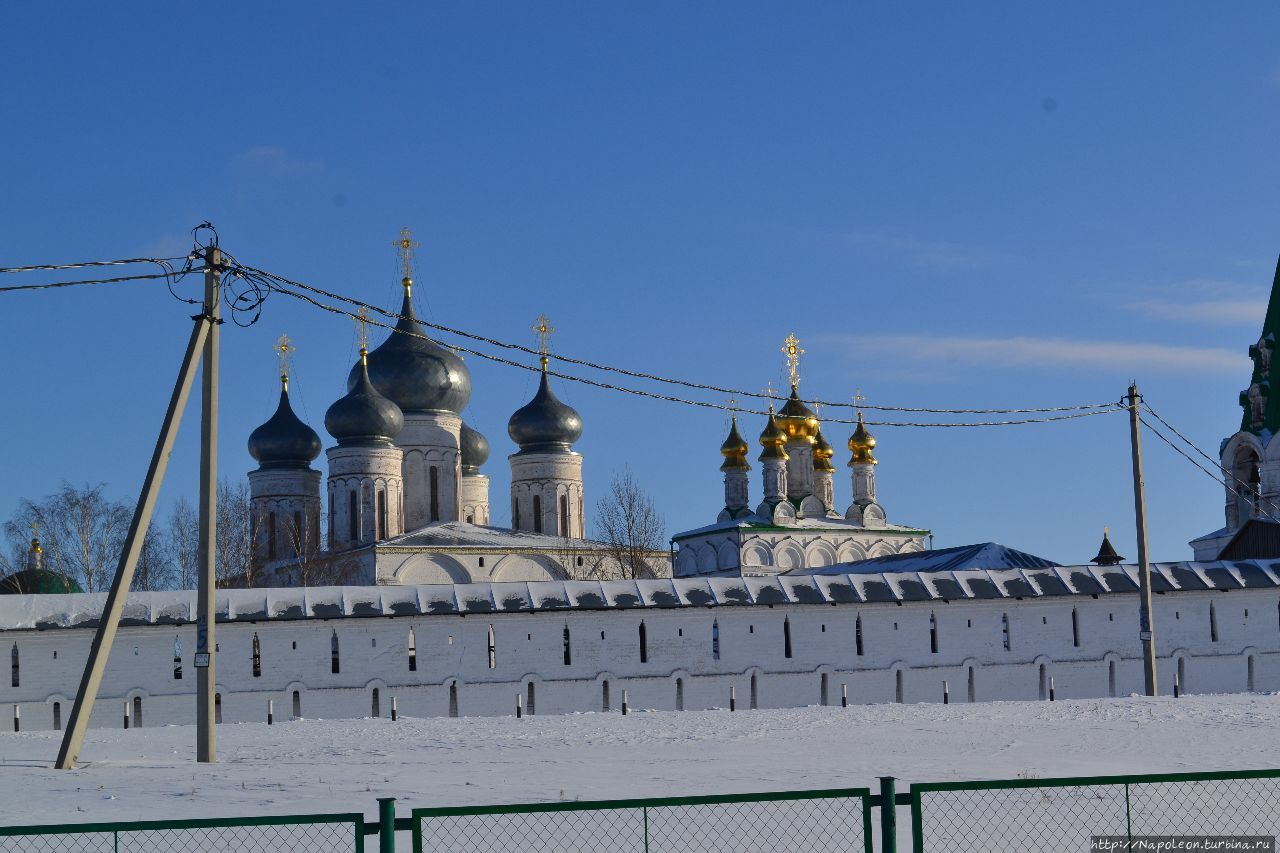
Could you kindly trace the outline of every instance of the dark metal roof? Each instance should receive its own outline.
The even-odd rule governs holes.
[[[369,375],[375,387],[404,411],[444,411],[460,414],[470,400],[472,386],[469,371],[461,358],[450,350],[428,338],[416,317],[407,287],[400,312],[401,318],[387,340],[368,354]],[[348,388],[354,388],[359,378],[360,364],[356,363],[348,377]]]
[[[583,425],[578,412],[558,399],[550,388],[548,376],[545,369],[541,375],[538,391],[530,402],[515,412],[509,420],[508,429],[509,437],[519,445],[524,453],[563,453],[571,451],[571,445],[581,437]]]
[[[898,554],[845,563],[814,569],[800,569],[797,574],[837,574],[857,572],[928,572],[961,570],[973,568],[988,569],[1021,568],[1053,568],[1059,564],[1041,557],[996,543],[988,542],[942,549]]]
[[[250,455],[259,462],[262,468],[308,468],[310,461],[318,456],[322,449],[320,437],[313,429],[299,419],[291,408],[287,387],[282,387],[277,409],[271,418],[251,432],[247,444]]]

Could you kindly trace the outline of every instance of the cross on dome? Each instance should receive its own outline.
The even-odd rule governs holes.
[[[287,334],[282,334],[272,349],[277,353],[281,381],[287,387],[288,380],[291,370],[291,356],[296,350]]]
[[[358,328],[359,340],[359,349],[362,360],[366,358],[368,349],[367,326],[369,319],[368,310],[362,306],[353,318]]]
[[[800,357],[806,352],[799,345],[799,341],[792,332],[788,334],[780,351],[786,355],[789,376],[791,385],[796,388],[800,380],[799,371]]]
[[[540,314],[536,320],[536,322],[532,329],[536,334],[538,341],[538,347],[541,358],[540,359],[544,370],[546,369],[549,358],[549,343],[551,335],[557,330],[550,325],[549,318],[544,314]]]
[[[406,226],[401,229],[399,238],[392,242],[392,246],[398,249],[404,279],[411,279],[413,261],[416,249],[421,248],[421,243],[413,239],[410,229]]]

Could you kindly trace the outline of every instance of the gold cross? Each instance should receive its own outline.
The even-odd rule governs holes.
[[[731,397],[728,401],[727,407],[731,414],[736,415],[737,408],[736,405],[737,400]]]
[[[413,239],[409,228],[405,225],[400,232],[400,237],[390,245],[398,249],[404,278],[411,278],[413,257],[416,249],[421,247],[421,243]]]
[[[290,373],[291,361],[291,354],[296,350],[287,334],[282,334],[273,348],[277,354],[279,362],[280,379],[286,384]]]
[[[797,386],[799,382],[799,363],[800,357],[806,351],[799,347],[799,341],[791,332],[786,339],[780,351],[786,355],[790,382],[793,387]]]
[[[854,407],[859,410],[861,409],[861,404],[867,399],[861,393],[860,389],[856,389],[853,397]]]
[[[549,353],[549,342],[551,334],[555,332],[555,328],[549,325],[549,319],[544,313],[537,318],[536,324],[532,328],[537,335],[539,343],[539,351],[545,358]]]
[[[31,543],[33,552],[41,553],[42,549],[40,545],[38,536],[39,530],[38,523],[32,520],[29,524],[33,534]]]
[[[353,318],[358,327],[359,333],[360,352],[363,357],[367,352],[367,325],[369,321],[368,310],[362,306]]]

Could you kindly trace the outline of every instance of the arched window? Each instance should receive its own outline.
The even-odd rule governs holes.
[[[540,495],[533,495],[533,524],[534,532],[541,533],[543,528],[542,519],[542,512]]]
[[[459,716],[458,687],[456,682],[452,682],[449,687],[449,717],[455,718]],[[532,713],[532,707],[529,712]]]
[[[829,690],[829,681],[828,674],[822,673],[820,676],[820,706],[828,706]]]
[[[131,727],[138,728],[142,726],[142,698],[139,696],[135,696],[132,701],[132,716]]]
[[[606,678],[602,683],[602,712],[610,712],[610,686],[609,682]]]
[[[517,497],[513,495],[512,498],[512,529],[521,529],[520,518],[519,501]]]
[[[371,716],[375,718],[380,718],[380,696],[379,689],[375,687],[372,689],[371,704]]]
[[[1114,697],[1117,695],[1117,671],[1116,662],[1113,660],[1108,663],[1108,686],[1109,696]]]
[[[904,700],[904,670],[898,669],[895,675],[895,701],[902,704]]]
[[[301,712],[300,691],[294,690],[292,693],[292,716],[296,718],[301,718]]]
[[[437,466],[431,466],[429,470],[429,485],[430,521],[439,521],[440,517],[439,504],[439,471]]]
[[[1048,679],[1047,666],[1044,664],[1040,664],[1038,669],[1039,677],[1039,698],[1043,700],[1048,698]]]
[[[385,490],[378,490],[376,494],[376,539],[380,541],[387,538],[387,532],[388,524],[386,494]]]
[[[349,540],[353,545],[359,541],[359,504],[357,492],[355,489],[349,491]]]
[[[675,700],[676,704],[676,711],[684,711],[684,683],[682,678],[676,678],[676,696]]]
[[[61,703],[55,701],[52,706],[53,718],[53,725],[55,730],[61,730]]]
[[[757,675],[753,673],[750,679],[750,688],[749,705],[750,709],[754,710],[758,708],[758,679]]]
[[[416,640],[414,632],[410,627],[408,639],[408,665],[409,671],[417,671]]]
[[[568,500],[567,495],[562,494],[559,498],[559,535],[566,538],[570,536],[569,527],[569,523]]]
[[[976,693],[975,668],[971,665],[967,670],[967,700],[971,703],[976,701]]]
[[[252,637],[252,674],[254,678],[261,677],[261,652],[259,639],[256,631]]]
[[[335,629],[332,634],[331,639],[331,673],[336,674],[340,673],[339,647],[339,641]]]
[[[532,681],[527,684],[527,696],[526,703],[527,713],[531,716],[535,714],[535,685]]]

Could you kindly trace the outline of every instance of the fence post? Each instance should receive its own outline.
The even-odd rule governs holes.
[[[377,799],[379,810],[379,853],[395,853],[395,808],[396,798],[391,797]]]
[[[736,688],[732,685],[730,686],[729,703],[729,708],[730,712],[736,712]]]
[[[268,698],[267,713],[267,723],[269,726],[273,724],[273,719],[274,715],[273,710],[273,700]]]
[[[847,708],[848,704],[847,683],[842,683],[841,688],[841,708]]]
[[[649,849],[648,811],[647,807],[642,807],[644,834],[644,849],[645,853],[648,853]]]
[[[896,781],[894,776],[880,777],[881,828],[881,853],[897,853],[896,806]]]

